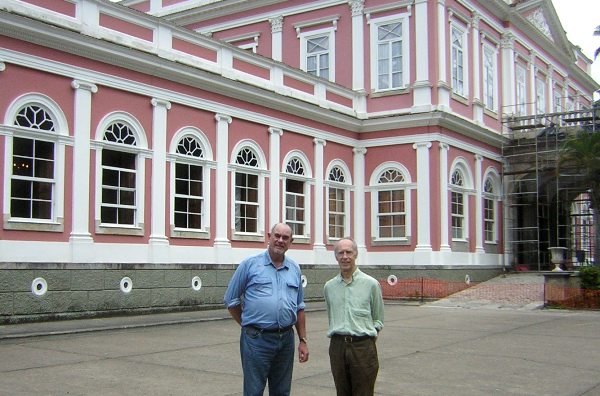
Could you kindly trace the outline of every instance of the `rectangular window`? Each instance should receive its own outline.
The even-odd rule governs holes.
[[[132,225],[136,225],[136,155],[134,154],[106,149],[102,151],[102,175],[101,222],[105,224]]]
[[[176,229],[177,228],[202,230],[202,221],[204,200],[203,197],[203,170],[201,166],[178,163],[175,166],[175,186],[174,209],[174,221]]]
[[[484,201],[484,216],[485,238],[485,242],[495,242],[495,218],[494,201],[486,198]]]
[[[403,72],[402,68],[403,64],[402,53],[403,42],[402,31],[402,23],[398,22],[378,26],[377,31],[377,78],[378,84],[377,89],[381,90],[395,88],[403,87]]]
[[[258,175],[236,172],[235,177],[235,231],[245,233],[258,233],[258,211],[259,207],[258,198],[259,194],[258,187]]]
[[[556,112],[561,112],[563,107],[562,106],[562,98],[561,94],[560,89],[556,89],[555,91],[554,89],[553,103],[553,107],[554,107],[553,111]]]
[[[11,182],[11,205],[10,212],[12,218],[39,219],[48,220],[52,219],[53,198],[55,182],[54,177],[54,143],[40,140],[13,137],[13,164]]]
[[[541,79],[537,79],[536,82],[536,109],[538,114],[542,114],[546,112],[546,87],[544,81]]]
[[[451,192],[451,199],[452,229],[452,239],[464,239],[464,197],[462,193],[455,192]]]
[[[378,192],[378,216],[379,238],[406,238],[406,219],[404,190],[392,190],[390,191],[382,191]]]
[[[464,59],[465,55],[464,48],[464,32],[456,27],[452,27],[451,32],[451,62],[452,68],[451,72],[452,78],[452,91],[458,95],[465,96],[465,63]]]
[[[524,67],[517,65],[516,70],[516,113],[518,116],[522,116],[526,115],[526,108],[527,110],[526,101],[526,71]]]
[[[495,97],[496,95],[496,55],[494,50],[490,46],[485,46],[483,52],[483,75],[484,105],[487,109],[495,111],[496,107]]]
[[[330,54],[329,35],[307,38],[306,43],[306,71],[311,74],[327,79],[329,79],[329,64]]]
[[[294,235],[306,235],[305,228],[306,223],[305,218],[305,205],[304,182],[291,179],[286,179],[285,206],[285,221],[292,229]]]
[[[345,190],[337,188],[329,187],[329,196],[328,200],[329,236],[331,238],[343,238],[345,231]]]

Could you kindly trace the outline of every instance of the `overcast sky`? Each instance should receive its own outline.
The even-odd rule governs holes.
[[[569,40],[574,44],[580,46],[584,54],[593,61],[594,59],[594,53],[596,49],[600,47],[600,36],[593,35],[596,26],[600,25],[600,0],[552,0],[554,6]],[[600,83],[600,55],[592,65],[592,75],[597,82]]]

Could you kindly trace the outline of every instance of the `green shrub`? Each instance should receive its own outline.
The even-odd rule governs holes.
[[[589,290],[596,290],[600,289],[600,268],[593,266],[588,266],[580,268],[580,274],[581,288]]]

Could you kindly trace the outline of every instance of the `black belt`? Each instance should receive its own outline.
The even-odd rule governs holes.
[[[289,331],[293,329],[293,325],[281,328],[264,328],[264,329],[251,325],[247,326],[255,329],[260,332],[273,333],[284,333]]]
[[[342,340],[346,343],[351,343],[358,342],[374,338],[374,337],[366,335],[360,336],[347,335],[339,334],[334,334],[333,333],[332,338],[336,338]]]

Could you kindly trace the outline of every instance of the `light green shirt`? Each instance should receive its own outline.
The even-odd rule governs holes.
[[[330,337],[334,334],[361,336],[376,336],[383,327],[384,315],[384,306],[382,296],[381,287],[378,281],[372,277],[356,269],[352,276],[352,281],[348,284],[344,282],[341,274],[330,280],[324,285],[324,292],[329,322],[327,336]]]

